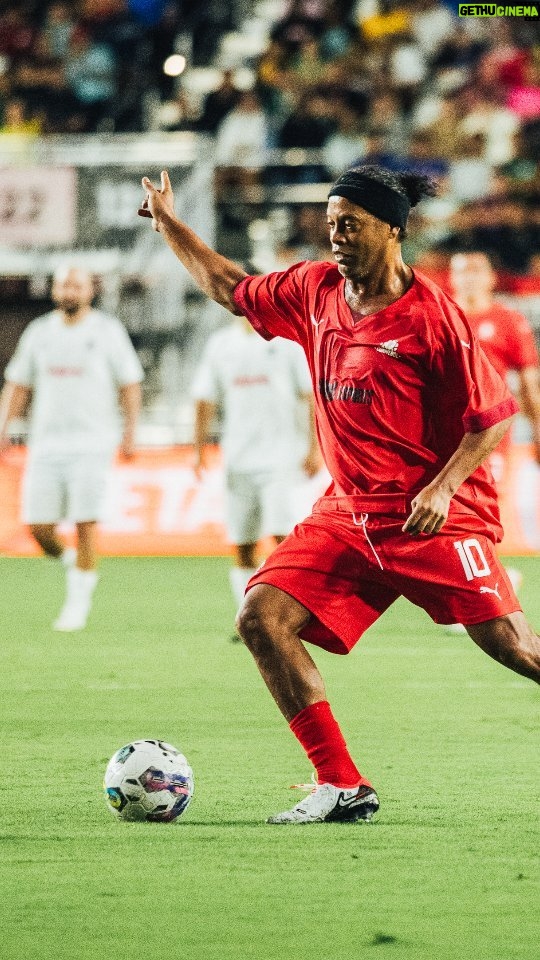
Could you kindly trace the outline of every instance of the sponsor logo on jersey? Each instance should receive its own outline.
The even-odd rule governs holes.
[[[375,347],[376,350],[389,356],[396,358],[399,356],[398,352],[399,340],[389,340],[382,343]]]
[[[257,385],[265,385],[270,382],[268,376],[264,374],[249,376],[250,375],[236,376],[233,381],[234,386],[247,387]]]
[[[79,376],[83,376],[85,372],[84,367],[50,366],[48,369],[48,373],[53,376],[58,377]]]
[[[341,383],[337,380],[328,381],[320,378],[319,383],[319,391],[325,400],[332,401],[341,400],[359,404],[371,404],[374,392],[373,389],[366,389],[354,384],[355,382]]]

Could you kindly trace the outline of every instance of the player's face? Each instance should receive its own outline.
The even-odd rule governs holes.
[[[466,296],[490,293],[494,288],[495,276],[488,259],[482,254],[457,254],[450,260],[450,281],[453,293],[459,296]]]
[[[52,288],[52,299],[57,306],[68,313],[73,313],[86,306],[90,305],[93,297],[93,284],[90,275],[83,270],[76,268],[70,268],[55,275]]]
[[[395,242],[398,231],[369,213],[347,199],[335,196],[329,199],[327,210],[327,221],[332,253],[342,276],[351,279],[367,277],[386,254],[391,242]]]

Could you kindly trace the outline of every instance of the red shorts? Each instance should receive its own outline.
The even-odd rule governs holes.
[[[347,654],[363,633],[401,595],[426,610],[436,623],[476,624],[520,610],[520,605],[490,537],[471,528],[471,516],[449,519],[439,534],[413,536],[400,532],[406,515],[398,518],[378,515],[321,512],[313,514],[299,525],[274,551],[249,582],[248,589],[259,583],[270,584],[291,595],[312,613],[312,618],[300,634],[303,639],[334,653]]]

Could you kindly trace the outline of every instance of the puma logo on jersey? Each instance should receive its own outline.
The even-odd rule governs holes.
[[[399,341],[395,340],[389,340],[382,343],[375,347],[376,350],[389,356],[396,358],[398,357],[398,351]]]
[[[470,350],[471,348],[471,344],[460,339],[460,343],[466,348]]]
[[[479,593],[489,593],[493,594],[497,596],[500,601],[501,597],[498,590],[498,581],[494,589],[484,585],[479,587]]]

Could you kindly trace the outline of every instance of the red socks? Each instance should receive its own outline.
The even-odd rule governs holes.
[[[290,723],[290,728],[299,741],[316,770],[318,784],[328,783],[341,788],[351,788],[362,784],[371,785],[359,772],[349,753],[342,733],[327,701],[319,701],[301,710]]]

